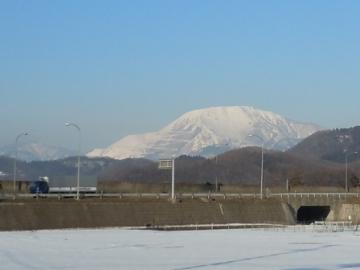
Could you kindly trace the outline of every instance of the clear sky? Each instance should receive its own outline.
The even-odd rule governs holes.
[[[125,135],[157,130],[187,111],[213,106],[248,105],[275,112],[295,120],[317,123],[327,128],[359,125],[360,87],[360,1],[285,1],[177,0],[126,1],[18,0],[0,0],[0,146],[12,143],[19,132],[29,131],[36,140],[48,144],[73,148],[75,132],[64,126],[64,121],[71,121],[79,124],[83,132],[84,150],[107,146]]]

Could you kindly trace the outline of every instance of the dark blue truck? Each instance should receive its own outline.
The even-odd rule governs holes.
[[[45,177],[40,177],[39,180],[35,181],[30,184],[29,189],[30,193],[34,194],[45,193],[49,193],[49,189],[48,178],[45,179]]]

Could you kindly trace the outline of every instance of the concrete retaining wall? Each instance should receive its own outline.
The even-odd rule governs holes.
[[[338,205],[331,210],[327,219],[327,221],[352,221],[353,224],[360,224],[360,204],[356,204],[344,203],[345,204]]]
[[[90,201],[86,200],[76,201],[45,201],[15,202],[0,202],[0,230],[25,230],[48,229],[75,228],[111,227],[124,226],[143,226],[201,224],[252,223],[295,224],[295,219],[290,207],[285,203],[268,200],[227,200],[219,201],[191,200],[173,203],[165,200],[143,201],[119,201]]]

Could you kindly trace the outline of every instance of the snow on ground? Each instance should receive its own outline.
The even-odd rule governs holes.
[[[64,230],[9,232],[0,232],[0,269],[8,270],[33,269],[79,269],[83,270],[100,269],[154,269],[158,270],[167,269],[181,270],[190,269],[267,269],[300,270],[345,269],[360,269],[360,232],[315,232],[311,230],[298,230],[252,229],[200,231],[167,231],[129,230],[112,228],[93,230]]]

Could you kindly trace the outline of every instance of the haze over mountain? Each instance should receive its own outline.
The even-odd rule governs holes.
[[[38,180],[40,176],[45,176],[49,177],[50,186],[76,186],[77,164],[77,157],[69,157],[69,158],[47,161],[35,161],[27,162],[22,160],[17,162],[17,180],[33,181]],[[97,176],[111,165],[121,168],[121,165],[115,165],[119,163],[125,163],[122,161],[109,159],[107,158],[91,158],[81,157],[81,186],[96,186]],[[13,173],[14,159],[9,157],[0,156],[0,180],[8,180],[12,181],[13,177]]]
[[[265,111],[245,106],[234,106],[232,107],[213,107],[205,109],[196,110],[186,113],[159,131],[144,134],[130,135],[124,138],[104,149],[96,149],[88,153],[88,157],[109,157],[117,159],[134,158],[146,158],[151,159],[168,158],[173,156],[188,155],[200,155],[206,157],[212,156],[229,150],[249,146],[261,146],[263,142],[260,138],[264,138],[264,147],[283,150],[291,147],[306,137],[321,129],[316,124],[308,124],[290,120],[282,116],[269,111]],[[255,135],[250,137],[250,134]]]
[[[49,145],[43,144],[36,142],[28,142],[24,143],[19,143],[18,148],[18,159],[28,161],[43,161],[60,159],[65,158],[71,156],[77,155],[78,154],[74,151],[60,147]],[[0,156],[15,157],[16,148],[14,144],[0,147]]]

